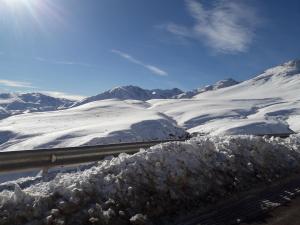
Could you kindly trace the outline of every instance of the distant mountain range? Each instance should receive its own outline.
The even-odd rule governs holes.
[[[153,99],[166,99],[191,98],[196,95],[204,92],[218,89],[227,87],[238,84],[238,82],[230,78],[231,79],[222,80],[212,85],[205,86],[204,88],[200,88],[192,91],[184,92],[178,88],[168,89],[170,90],[155,89],[149,90],[141,88],[137,86],[125,86],[117,87],[107,91],[95,96],[89,97],[78,102],[74,105],[76,106],[84,104],[95,101],[107,99],[115,99],[124,100],[129,99],[145,101]]]
[[[34,112],[40,112],[57,110],[61,109],[65,109],[73,105],[75,102],[70,100],[59,98],[52,97],[44,94],[38,93],[28,93],[24,94],[10,93],[2,93],[0,96],[0,118],[5,118],[9,116],[14,115],[25,113]]]
[[[178,88],[168,89],[170,90],[155,89],[149,90],[140,88],[140,87],[131,85],[127,86],[116,87],[112,89],[99,94],[94,96],[88,97],[80,101],[73,101],[68,99],[53,97],[46,94],[40,93],[28,93],[24,94],[12,93],[0,93],[0,119],[19,114],[33,112],[39,112],[52,111],[74,107],[95,101],[108,99],[129,100],[127,99],[146,101],[152,99],[162,99],[185,98],[190,98],[198,94],[206,91],[215,90],[221,88],[227,87],[233,85],[238,84],[238,82],[231,79],[220,81],[213,85],[211,85],[188,92],[184,92]]]
[[[109,99],[115,99],[124,100],[129,99],[146,101],[152,99],[165,99],[172,98],[175,96],[183,93],[183,91],[177,88],[172,89],[168,90],[155,89],[151,90],[143,89],[139,87],[129,85],[131,86],[125,86],[117,87],[107,91],[95,96],[89,97],[80,101],[75,104],[75,106],[84,104],[95,101]]]

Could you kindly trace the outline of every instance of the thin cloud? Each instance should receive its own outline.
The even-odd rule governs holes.
[[[135,58],[128,54],[118,50],[112,49],[111,52],[118,55],[123,58],[135,64],[142,66],[153,73],[157,75],[163,76],[167,76],[168,74],[167,72],[153,65],[151,65],[144,63],[141,61]]]
[[[79,95],[75,95],[63,92],[53,91],[41,91],[41,93],[48,95],[52,97],[58,98],[62,98],[70,100],[78,101],[83,99],[87,97],[85,96]]]
[[[36,57],[35,60],[42,62],[54,64],[63,65],[75,65],[87,67],[92,67],[93,65],[87,63],[77,62],[69,61],[65,61],[51,60],[40,57]]]
[[[34,88],[31,83],[27,82],[20,81],[8,80],[2,80],[4,79],[0,80],[0,85],[6,86],[7,87],[22,88]]]
[[[0,88],[0,92],[7,92],[11,91],[10,88],[21,88],[19,89],[25,88],[29,90],[40,90],[40,88],[35,87],[29,82],[18,81],[12,80],[5,80],[1,79],[0,82],[0,86],[8,87],[8,89],[4,88]],[[42,93],[52,97],[70,99],[68,100],[78,101],[83,99],[87,97],[86,96],[70,94],[68,93],[56,91],[39,91],[39,93]]]
[[[185,2],[190,16],[194,19],[195,23],[192,27],[177,25],[179,24],[170,23],[165,25],[165,29],[172,34],[183,37],[202,41],[207,45],[218,52],[227,53],[231,53],[246,52],[253,40],[256,28],[260,22],[257,14],[254,8],[240,1],[234,0],[220,0],[210,8],[205,8],[199,1],[193,0],[186,0]]]

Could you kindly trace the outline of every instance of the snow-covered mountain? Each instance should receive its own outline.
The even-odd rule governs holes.
[[[175,98],[179,99],[186,98],[191,98],[198,94],[209,91],[216,90],[223,88],[232,86],[237,84],[240,82],[233,80],[235,79],[230,78],[229,79],[221,80],[212,85],[208,85],[202,88],[200,88],[190,91],[185,92],[178,95],[173,98]]]
[[[203,88],[198,89],[198,92],[199,94],[207,91],[216,90],[223,88],[229,87],[235,85],[239,83],[240,82],[233,80],[235,79],[230,78],[229,79],[221,80],[212,85],[208,85]]]
[[[233,80],[222,81],[214,85],[199,90],[194,97],[178,99],[174,98],[175,94],[182,92],[178,89],[166,90],[146,90],[132,86],[120,87],[86,99],[71,107],[69,101],[55,100],[39,96],[25,95],[16,97],[3,94],[0,106],[0,112],[5,115],[19,110],[21,104],[24,113],[28,109],[30,113],[18,115],[0,120],[0,150],[30,149],[98,144],[173,138],[178,138],[186,135],[185,130],[191,133],[202,133],[215,135],[232,134],[275,134],[300,133],[300,61],[294,60],[272,68],[253,78],[237,84]],[[63,110],[48,112],[31,112],[53,110],[65,107],[70,107]],[[133,98],[142,100],[123,100]]]
[[[0,120],[7,117],[13,115],[31,112],[51,111],[55,110],[67,108],[74,104],[74,101],[69,100],[60,98],[55,98],[44,94],[38,93],[27,93],[23,94],[11,93],[2,93],[0,96]]]
[[[76,103],[75,106],[82,105],[86,103],[87,103],[100,100],[111,99],[127,100],[128,99],[136,100],[140,100],[144,101],[152,99],[168,99],[180,94],[184,92],[177,88],[176,88],[168,90],[155,89],[151,90],[143,89],[139,87],[129,85],[131,86],[123,86],[114,88],[110,90],[104,92],[95,96],[89,97],[83,100]]]
[[[299,98],[300,88],[300,60],[293,60],[272,68],[268,69],[261,74],[232,87],[222,89],[211,92],[206,92],[197,96],[196,99],[213,98],[241,99],[248,99],[277,98],[281,98],[289,100],[295,98]]]
[[[149,102],[152,106],[149,108],[157,110],[171,117],[177,121],[180,126],[184,127],[190,132],[195,132],[217,134],[263,134],[300,132],[300,123],[298,122],[300,118],[300,60],[294,60],[267,70],[263,73],[251,79],[229,87],[201,93],[191,99],[171,100],[153,100]]]
[[[125,86],[117,87],[94,96],[88,97],[82,100],[78,101],[52,96],[42,93],[27,93],[23,94],[11,93],[0,93],[0,119],[19,114],[33,112],[38,112],[51,111],[73,107],[96,101],[110,99],[128,100],[129,99],[146,101],[152,99],[162,99],[185,98],[191,98],[196,95],[203,92],[222,88],[237,84],[238,82],[231,79],[222,80],[213,85],[209,85],[203,88],[185,92],[177,88],[169,89],[170,90],[156,89],[149,90],[134,86]]]

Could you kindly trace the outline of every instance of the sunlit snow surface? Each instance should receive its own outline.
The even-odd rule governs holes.
[[[228,197],[232,194],[248,190],[259,184],[268,184],[299,172],[300,166],[300,139],[296,135],[286,139],[273,138],[269,139],[251,136],[208,136],[206,137],[197,137],[185,142],[175,142],[158,145],[133,155],[122,154],[118,157],[100,162],[96,166],[81,172],[60,174],[54,179],[48,182],[40,182],[22,190],[17,184],[14,191],[0,191],[0,224],[24,224],[28,222],[36,222],[32,224],[49,224],[56,220],[55,224],[85,224],[89,221],[97,221],[101,224],[126,224],[130,220],[141,218],[150,220],[176,212],[186,207],[192,207],[195,203],[198,208]]]
[[[185,130],[191,133],[198,133],[216,135],[263,134],[288,134],[300,131],[299,117],[300,113],[300,60],[291,61],[270,69],[251,79],[240,83],[234,82],[224,86],[222,82],[218,85],[195,93],[200,93],[191,98],[171,99],[155,99],[144,101],[150,98],[147,94],[147,90],[131,86],[116,88],[102,94],[86,99],[69,109],[49,112],[26,113],[0,120],[0,149],[5,151],[90,145],[125,142],[146,141],[162,139],[179,138],[185,135]],[[179,91],[173,89],[160,94],[157,98],[166,98]],[[6,115],[6,109],[0,107],[0,113]],[[128,98],[142,99],[140,100],[123,100]],[[114,97],[121,99],[102,99]]]
[[[291,61],[281,65],[267,70],[260,75],[254,78],[232,86],[212,91],[208,91],[197,95],[191,99],[171,100],[150,100],[151,110],[157,110],[171,117],[177,121],[179,125],[184,127],[190,132],[208,133],[217,135],[224,134],[285,134],[300,131],[300,124],[297,119],[300,114],[300,61]]]
[[[104,144],[126,142],[131,142],[157,140],[177,139],[186,135],[184,129],[177,127],[176,122],[163,114],[152,110],[146,110],[147,105],[145,102],[133,100],[122,101],[118,100],[104,100],[89,103],[70,109],[50,112],[32,113],[10,117],[0,122],[0,148],[7,150],[22,150],[42,148],[67,147],[75,146]]]

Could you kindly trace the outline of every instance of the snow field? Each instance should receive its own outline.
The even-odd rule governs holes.
[[[143,141],[177,139],[185,137],[187,134],[184,129],[177,126],[176,122],[161,113],[145,109],[145,102],[133,100],[119,101],[121,100],[102,100],[65,110],[49,112],[32,113],[15,116],[0,121],[0,149],[7,151],[47,148],[70,147],[86,145],[93,145]]]

